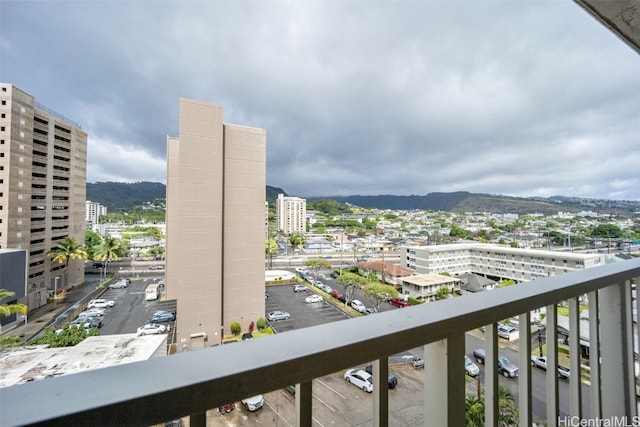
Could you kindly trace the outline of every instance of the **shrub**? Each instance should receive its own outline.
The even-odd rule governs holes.
[[[231,333],[235,336],[239,335],[241,331],[241,325],[237,322],[233,322],[230,327]]]
[[[261,317],[257,320],[256,325],[256,326],[259,331],[263,331],[264,330],[266,326],[266,322],[264,318],[262,317]]]

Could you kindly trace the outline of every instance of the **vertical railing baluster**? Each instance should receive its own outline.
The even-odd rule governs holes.
[[[557,427],[558,423],[559,407],[558,379],[557,374],[557,316],[556,303],[546,307],[546,350],[547,364],[546,383],[547,427]]]
[[[579,304],[579,296],[568,300],[569,306],[569,350],[570,362],[569,366],[570,370],[569,384],[570,398],[570,415],[578,417],[578,419],[582,418],[582,393],[580,369],[581,353],[580,309]]]
[[[295,399],[296,427],[310,427],[312,424],[312,381],[296,384],[295,389],[296,390]]]
[[[602,418],[602,409],[600,371],[600,349],[601,345],[600,340],[599,315],[600,311],[599,296],[599,291],[593,291],[588,293],[589,310],[589,373],[591,408],[590,418],[597,419]]]
[[[372,365],[373,371],[373,383],[374,387],[373,392],[373,425],[376,427],[387,427],[389,422],[388,411],[388,358],[381,358],[381,359],[373,361]]]
[[[459,334],[424,346],[425,362],[424,413],[429,415],[424,417],[425,426],[431,426],[435,425],[457,427],[465,424],[465,412],[460,410],[465,405],[465,373],[464,369],[465,335]]]
[[[611,418],[625,416],[631,416],[630,398],[628,394],[630,388],[629,365],[633,361],[629,357],[627,338],[628,334],[627,329],[632,326],[626,324],[627,316],[626,312],[630,306],[625,301],[626,294],[624,290],[624,284],[618,283],[599,290],[600,308],[599,312],[601,344],[600,348],[601,362],[602,418]]]
[[[531,331],[531,316],[529,311],[519,315],[519,387],[518,385],[519,396],[520,426],[529,426],[533,425],[532,418],[532,406],[531,363],[531,354],[532,350],[531,341],[532,336]]]
[[[627,404],[630,410],[629,414],[630,420],[637,415],[637,409],[635,393],[635,369],[634,356],[633,335],[634,323],[633,325],[632,303],[631,280],[624,282],[623,293],[623,308],[624,306],[623,321],[625,326],[624,331],[624,350],[626,354],[625,359],[628,361],[625,367],[627,371],[623,373],[627,380],[627,392],[626,397],[628,400]]]
[[[497,365],[498,351],[497,328],[497,324],[490,324],[485,327],[485,426],[490,427],[498,427],[498,401],[499,397],[498,390],[498,372]]]
[[[191,414],[189,421],[189,423],[190,427],[206,427],[206,412],[202,412],[195,414]]]

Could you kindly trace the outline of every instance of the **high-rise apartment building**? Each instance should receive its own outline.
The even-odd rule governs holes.
[[[180,99],[179,136],[167,138],[167,201],[166,294],[168,299],[176,299],[178,312],[177,339],[178,351],[199,348],[220,343],[224,335],[229,335],[232,322],[238,322],[244,331],[259,318],[264,316],[264,249],[265,223],[264,218],[266,175],[266,130],[223,123],[223,109],[221,105],[188,99]]]
[[[306,231],[306,200],[298,197],[287,197],[282,194],[279,194],[276,201],[276,218],[279,232],[280,231],[286,234],[305,233]]]
[[[74,238],[82,244],[84,240],[85,220],[87,135],[78,124],[36,102],[33,96],[10,84],[0,82],[0,249],[26,249],[29,253],[29,258],[26,293],[30,310],[45,304],[49,289],[53,289],[57,280],[59,287],[71,287],[84,281],[83,260],[69,260],[68,266],[55,262],[45,255],[66,237]]]
[[[96,202],[89,201],[87,200],[85,204],[85,220],[87,224],[87,229],[92,229],[93,226],[99,224],[99,216],[107,214],[107,207],[100,204]]]

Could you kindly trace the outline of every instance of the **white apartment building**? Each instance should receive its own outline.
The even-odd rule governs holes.
[[[107,207],[102,205],[98,203],[87,200],[85,203],[85,220],[87,224],[87,229],[92,229],[93,225],[99,224],[99,216],[107,214]]]
[[[278,230],[288,235],[298,233],[306,233],[306,200],[298,197],[288,197],[283,194],[279,194],[276,203],[276,217]]]
[[[85,220],[87,135],[78,124],[35,101],[35,97],[11,84],[0,83],[0,249],[24,249],[28,251],[27,302],[30,311],[46,303],[49,289],[54,289],[57,280],[60,287],[68,288],[84,282],[83,260],[70,259],[67,266],[56,262],[46,255],[68,236],[81,244],[84,242]]]
[[[465,273],[475,273],[498,280],[503,279],[511,279],[517,282],[524,282],[541,278],[604,265],[605,261],[603,255],[516,248],[480,243],[469,243],[457,244],[451,244],[413,247],[403,246],[400,250],[400,263],[418,273],[442,273],[446,272],[452,275],[457,275]]]

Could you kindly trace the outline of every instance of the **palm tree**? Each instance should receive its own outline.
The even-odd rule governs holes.
[[[27,306],[23,304],[16,304],[0,303],[0,317],[7,317],[13,314],[27,314]],[[3,299],[14,297],[15,293],[4,289],[0,289],[0,301],[5,300]],[[0,325],[0,332],[1,330],[1,323]]]
[[[116,260],[122,255],[123,251],[123,246],[122,241],[118,239],[113,237],[108,236],[103,238],[102,242],[95,248],[94,256],[96,260],[104,262],[104,270],[105,274],[108,264],[112,260]]]
[[[59,264],[64,264],[64,275],[67,276],[69,261],[72,259],[80,259],[84,260],[88,258],[88,255],[81,244],[74,238],[68,236],[58,243],[57,247],[47,253],[47,257],[51,258]]]

